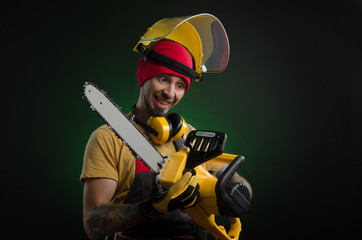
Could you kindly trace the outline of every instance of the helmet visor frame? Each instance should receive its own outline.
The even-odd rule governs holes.
[[[154,24],[141,38],[137,45],[141,43],[147,46],[152,43],[165,39],[173,40],[181,44],[189,50],[195,61],[195,69],[197,73],[214,72],[220,72],[224,71],[228,63],[230,52],[229,41],[225,30],[221,22],[213,15],[207,13],[197,14],[198,15],[162,19]]]

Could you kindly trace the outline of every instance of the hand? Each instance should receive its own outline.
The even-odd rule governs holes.
[[[193,207],[197,204],[200,195],[199,192],[199,186],[198,181],[196,175],[189,171],[184,173],[182,177],[167,191],[162,191],[161,189],[157,189],[157,192],[153,196],[151,200],[154,208],[159,212],[163,213],[177,209],[184,209],[188,208]]]

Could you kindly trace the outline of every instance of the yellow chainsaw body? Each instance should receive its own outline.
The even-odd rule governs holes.
[[[211,234],[215,237],[224,240],[238,239],[241,231],[241,223],[239,218],[229,218],[231,226],[228,233],[222,225],[218,225],[215,221],[215,215],[220,215],[217,203],[217,198],[215,188],[217,182],[217,178],[209,173],[203,166],[200,165],[195,168],[196,174],[200,188],[200,198],[198,203],[194,208],[185,209],[185,211],[198,225],[203,227]],[[189,151],[189,148],[182,148],[177,152],[170,154],[169,158],[161,174],[160,180],[161,184],[165,189],[169,189],[173,185],[180,179],[183,174],[185,167]],[[236,155],[223,153],[217,157],[208,161],[210,161],[229,164],[233,160],[235,159]]]

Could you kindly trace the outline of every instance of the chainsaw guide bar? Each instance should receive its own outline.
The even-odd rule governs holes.
[[[165,163],[165,159],[154,146],[153,144],[129,118],[127,118],[126,114],[122,112],[121,108],[110,99],[103,90],[99,89],[94,83],[86,82],[83,87],[83,98],[90,106],[93,111],[96,112],[103,122],[107,124],[110,129],[116,134],[138,159],[139,159],[156,174],[159,174],[163,164]]]

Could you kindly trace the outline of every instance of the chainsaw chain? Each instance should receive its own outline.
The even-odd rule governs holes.
[[[85,94],[85,89],[87,85],[91,85],[96,88],[103,93],[104,96],[117,108],[125,117],[141,134],[148,142],[160,155],[164,159],[166,158],[165,157],[161,155],[161,154],[158,149],[154,146],[154,144],[147,135],[146,135],[141,131],[139,127],[135,125],[133,121],[129,119],[129,118],[122,110],[112,99],[108,97],[105,91],[100,88],[95,84],[90,82],[86,82],[83,86],[83,92],[82,97],[90,106],[90,107],[101,119],[109,128],[109,129],[113,131],[118,138],[127,146],[136,158],[141,160],[147,167],[153,171],[152,167],[143,159],[139,156],[135,150],[116,132],[110,124],[96,109],[91,103]],[[158,163],[159,167],[162,168],[162,163]]]

